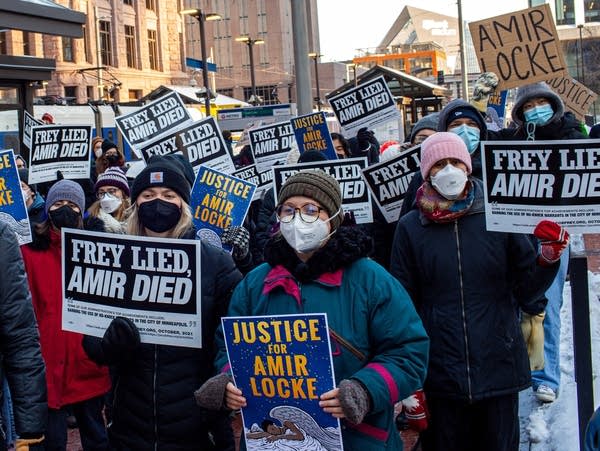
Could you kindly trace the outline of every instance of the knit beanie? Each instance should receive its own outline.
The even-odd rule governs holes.
[[[438,122],[440,114],[439,112],[435,112],[425,116],[415,123],[410,134],[409,142],[413,142],[418,132],[424,129],[429,129],[437,132],[438,126]]]
[[[49,209],[55,202],[64,200],[69,201],[78,206],[82,215],[83,215],[85,208],[85,195],[81,186],[72,180],[64,179],[53,184],[47,193],[45,207],[45,211],[47,214]]]
[[[307,150],[301,154],[297,162],[300,163],[323,161],[327,160],[327,158],[325,154],[321,151],[317,150]]]
[[[433,165],[440,160],[448,158],[453,158],[462,161],[467,167],[467,172],[469,175],[472,171],[471,157],[467,149],[465,144],[457,134],[450,132],[438,132],[425,140],[421,145],[421,159],[420,166],[423,179],[426,180]]]
[[[440,131],[446,132],[449,125],[453,120],[466,117],[472,119],[478,124],[480,131],[480,138],[482,141],[487,139],[487,126],[481,113],[472,105],[468,102],[462,99],[454,99],[446,105],[440,113],[439,117],[437,130]]]
[[[157,187],[166,187],[171,189],[178,193],[186,203],[190,203],[190,197],[191,187],[182,172],[179,166],[171,160],[161,157],[152,160],[135,178],[131,189],[131,200],[133,204],[141,192],[148,188]]]
[[[519,125],[522,125],[524,121],[523,108],[524,104],[533,99],[541,97],[548,99],[554,112],[554,115],[551,120],[552,121],[563,116],[564,114],[564,105],[562,100],[550,87],[546,82],[540,82],[519,87],[518,89],[515,103],[512,109],[511,115],[514,122]]]
[[[117,145],[109,140],[105,139],[106,140],[103,140],[101,148],[102,150],[103,155],[107,153],[108,151],[109,150],[114,148],[115,149],[116,149],[118,153],[118,149]]]
[[[333,217],[331,221],[331,230],[333,231],[339,227],[343,218],[343,212],[340,211],[342,202],[341,191],[338,181],[321,170],[304,170],[295,174],[287,179],[278,195],[278,204],[280,205],[292,196],[304,196],[315,200],[325,209],[330,217]],[[335,217],[332,216],[337,213]]]
[[[97,181],[94,188],[96,193],[100,187],[106,186],[110,186],[118,188],[122,190],[124,194],[128,197],[130,196],[130,191],[127,179],[125,173],[118,167],[108,167],[105,172],[98,175]]]

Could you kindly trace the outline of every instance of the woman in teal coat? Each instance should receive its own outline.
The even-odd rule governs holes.
[[[370,240],[355,227],[341,227],[342,218],[340,186],[336,180],[320,171],[303,171],[287,179],[279,194],[277,213],[280,223],[280,232],[269,241],[265,250],[266,262],[247,275],[234,292],[227,316],[245,316],[314,313],[327,313],[337,388],[320,395],[320,405],[323,410],[342,420],[344,450],[402,450],[402,444],[394,423],[394,404],[422,386],[426,372],[429,340],[410,298],[402,286],[378,264],[366,257],[371,246]],[[219,349],[216,365],[221,374],[208,381],[196,393],[198,402],[206,407],[238,409],[246,405],[244,394],[232,384],[227,373],[227,357],[221,330],[216,338]]]

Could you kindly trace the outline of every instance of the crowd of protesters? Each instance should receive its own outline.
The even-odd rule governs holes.
[[[458,99],[415,123],[406,142],[379,142],[373,131],[363,128],[353,137],[331,133],[338,158],[367,157],[369,164],[387,161],[409,147],[420,145],[420,171],[412,178],[398,221],[388,224],[374,207],[373,223],[356,225],[353,216],[343,210],[339,181],[321,171],[301,171],[286,180],[276,199],[271,189],[251,207],[243,227],[229,227],[221,237],[232,253],[201,241],[202,349],[142,343],[135,322],[124,316],[115,316],[101,338],[62,331],[61,228],[71,228],[173,240],[197,238],[189,205],[194,171],[182,156],[153,157],[135,178],[127,178],[125,155],[118,145],[100,137],[93,139],[90,178],[41,184],[29,184],[25,161],[19,156],[21,188],[31,222],[33,241],[19,249],[14,237],[0,221],[0,249],[10,269],[0,276],[0,326],[4,388],[2,427],[9,432],[5,445],[24,449],[66,450],[68,417],[75,417],[84,450],[235,450],[232,416],[247,404],[245,395],[232,382],[220,319],[227,316],[327,313],[331,334],[336,388],[320,395],[319,407],[341,421],[344,450],[403,449],[398,431],[404,421],[422,433],[422,450],[519,450],[518,392],[532,386],[540,402],[553,402],[560,392],[559,361],[560,308],[568,261],[568,232],[554,222],[541,221],[532,235],[486,232],[480,142],[490,140],[562,140],[588,137],[583,127],[544,82],[520,87],[512,113],[513,127],[505,127],[487,110]],[[293,157],[299,164],[327,159],[322,152],[308,151]],[[530,350],[527,343],[543,328],[546,339],[542,349]],[[247,146],[235,161],[238,167],[251,163]],[[546,364],[535,365],[536,352]]]

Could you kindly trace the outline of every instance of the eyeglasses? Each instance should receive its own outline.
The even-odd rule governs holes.
[[[280,222],[287,223],[291,222],[294,218],[297,210],[299,212],[301,220],[307,223],[313,223],[319,218],[320,212],[324,210],[324,209],[315,205],[311,203],[307,203],[298,208],[285,204],[279,206],[276,211],[277,216]]]
[[[119,190],[120,189],[114,188],[110,188],[105,191],[100,192],[100,190],[96,195],[97,199],[102,199],[106,194],[110,194],[112,196],[116,196]]]

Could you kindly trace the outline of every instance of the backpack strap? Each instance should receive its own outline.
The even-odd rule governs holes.
[[[349,351],[362,362],[367,362],[367,356],[355,347],[348,341],[337,333],[336,331],[329,327],[329,334],[339,343],[345,348]]]

